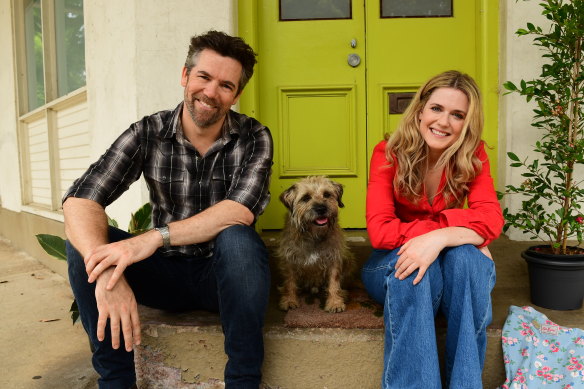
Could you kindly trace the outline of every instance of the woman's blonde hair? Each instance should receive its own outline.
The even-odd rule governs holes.
[[[418,90],[405,112],[397,129],[388,139],[386,154],[388,161],[392,164],[396,158],[398,165],[398,169],[394,180],[394,184],[398,192],[407,199],[415,203],[419,201],[423,194],[423,183],[428,167],[428,159],[429,149],[419,131],[419,116],[433,92],[439,88],[452,88],[462,91],[468,98],[469,106],[460,136],[455,143],[445,150],[437,162],[436,167],[445,169],[446,181],[443,194],[448,208],[459,207],[463,205],[468,189],[468,183],[472,181],[480,170],[482,165],[475,152],[481,140],[483,125],[483,113],[480,93],[475,81],[468,75],[460,72],[451,70],[434,76]]]

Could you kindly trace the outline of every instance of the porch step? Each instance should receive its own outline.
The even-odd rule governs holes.
[[[285,325],[284,313],[277,309],[278,293],[275,287],[280,279],[273,265],[274,286],[267,315],[265,331],[265,362],[263,368],[264,389],[286,388],[293,389],[326,388],[330,389],[379,388],[382,369],[383,328],[290,328]],[[139,388],[179,388],[186,389],[221,388],[226,357],[223,351],[223,337],[218,316],[205,312],[191,312],[180,314],[171,314],[140,306],[143,333],[141,346],[136,348],[135,357]],[[519,254],[529,244],[510,241],[504,236],[492,244],[491,249],[496,262],[498,279],[493,294],[493,321],[487,330],[488,342],[483,381],[484,388],[492,389],[502,384],[505,378],[501,344],[501,332],[510,305],[530,305],[526,266]],[[534,307],[559,325],[584,328],[584,310],[561,312]],[[365,233],[361,231],[348,231],[348,240],[359,261],[365,261],[371,249]],[[439,319],[437,323],[438,346],[442,349],[445,341],[445,322]],[[268,248],[272,250],[277,242],[277,234],[268,233],[263,236]]]

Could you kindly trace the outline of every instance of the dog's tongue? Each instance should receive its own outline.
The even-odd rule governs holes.
[[[327,223],[328,222],[328,218],[324,217],[323,218],[319,218],[315,220],[316,224],[321,225],[323,225]]]

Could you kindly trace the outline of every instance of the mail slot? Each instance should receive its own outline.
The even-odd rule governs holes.
[[[416,93],[408,92],[404,92],[402,93],[388,93],[389,97],[389,114],[402,114],[406,109]]]

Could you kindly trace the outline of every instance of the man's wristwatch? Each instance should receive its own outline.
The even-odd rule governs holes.
[[[155,230],[156,230],[161,234],[163,242],[163,246],[166,250],[167,249],[171,247],[170,240],[170,234],[169,229],[167,225],[166,225],[162,227],[156,227]]]

